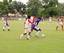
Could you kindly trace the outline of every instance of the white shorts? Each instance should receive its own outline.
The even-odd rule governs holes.
[[[63,23],[61,22],[58,23],[61,25],[63,25]]]
[[[41,28],[37,27],[39,26],[35,26],[35,27],[37,30]]]
[[[25,32],[31,32],[31,25],[26,25],[24,26]]]
[[[25,24],[24,28],[31,28],[31,25],[29,25]]]
[[[61,22],[57,23],[58,26],[63,25],[63,24],[64,23]]]

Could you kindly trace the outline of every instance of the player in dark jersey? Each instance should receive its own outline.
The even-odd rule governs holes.
[[[39,17],[37,18],[35,18],[34,23],[32,25],[32,32],[34,29],[37,33],[36,34],[37,37],[41,31],[42,31],[40,27],[38,27],[39,22],[42,21],[43,21],[43,19]]]
[[[3,24],[3,30],[4,32],[7,28],[8,31],[10,31],[9,22],[7,18],[9,18],[7,16],[3,16],[2,18]]]
[[[32,25],[32,30],[38,31],[42,31],[41,30],[38,26],[39,22],[43,20],[43,19],[39,17],[40,18],[35,18],[34,23]]]

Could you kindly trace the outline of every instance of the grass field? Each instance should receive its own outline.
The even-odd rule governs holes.
[[[13,20],[15,21],[10,21],[10,26],[11,30],[9,31],[2,31],[2,21],[0,21],[0,53],[64,53],[64,32],[60,31],[56,31],[55,28],[56,25],[55,22],[53,22],[51,23],[49,29],[48,27],[46,31],[46,28],[44,31],[43,27],[44,28],[45,25],[46,27],[47,22],[41,23],[40,24],[41,29],[42,27],[44,34],[47,36],[45,38],[41,38],[40,40],[40,38],[38,39],[34,36],[35,32],[32,33],[33,37],[32,39],[28,40],[20,40],[16,38],[19,36],[22,32],[23,34],[24,29],[23,26],[24,28],[23,21],[17,21]]]

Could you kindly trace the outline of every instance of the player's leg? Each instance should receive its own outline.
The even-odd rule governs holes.
[[[58,30],[60,26],[59,22],[58,21],[56,28],[56,30]]]
[[[34,29],[36,32],[36,37],[39,37],[41,33],[42,30],[37,26],[36,25]]]
[[[26,36],[26,39],[29,40],[30,38],[30,36],[29,31]]]
[[[60,26],[62,31],[63,31],[63,22],[60,22]]]
[[[26,37],[27,33],[27,28],[23,29],[25,30],[23,34],[21,34],[19,38],[22,39]]]
[[[24,33],[20,35],[20,39],[26,38],[28,30],[28,25],[26,23],[24,26]]]
[[[27,36],[26,37],[28,41],[31,37],[31,27],[28,28]]]
[[[6,24],[4,24],[3,27],[3,31],[7,30],[6,29]]]
[[[62,30],[63,32],[63,25],[61,25]]]
[[[58,30],[58,26],[56,26],[56,30]]]
[[[37,39],[38,38],[47,37],[45,35],[40,28],[39,29],[35,29],[37,33],[36,34]]]
[[[7,30],[10,31],[10,28],[8,24],[7,26]]]

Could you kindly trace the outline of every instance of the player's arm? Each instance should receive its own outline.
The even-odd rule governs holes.
[[[32,24],[34,23],[30,20],[27,21]]]

